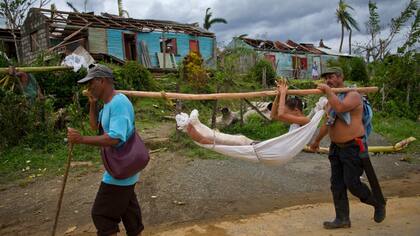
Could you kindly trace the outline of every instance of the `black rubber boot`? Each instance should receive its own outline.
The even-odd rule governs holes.
[[[327,229],[334,229],[345,228],[349,228],[351,227],[351,223],[350,220],[342,220],[338,218],[337,218],[333,221],[325,221],[323,224],[324,228]]]
[[[349,217],[349,205],[348,200],[334,200],[334,205],[336,213],[336,218],[332,221],[325,221],[323,224],[324,228],[327,229],[349,228],[351,227],[351,223]]]
[[[374,221],[378,223],[382,222],[386,217],[386,205],[378,203],[373,196],[372,194],[367,200],[361,202],[367,203],[365,204],[371,205],[375,208],[374,213]]]

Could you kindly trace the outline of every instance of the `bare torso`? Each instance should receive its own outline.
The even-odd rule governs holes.
[[[337,143],[344,143],[352,140],[358,137],[363,136],[365,132],[363,122],[362,123],[363,107],[361,100],[360,104],[352,110],[350,111],[351,121],[348,126],[344,121],[339,118],[337,118],[335,122],[329,129],[329,133],[331,141]]]

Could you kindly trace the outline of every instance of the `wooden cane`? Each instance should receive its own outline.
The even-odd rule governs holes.
[[[73,149],[73,144],[71,143],[69,143],[68,150],[68,155],[66,167],[65,172],[63,179],[62,185],[58,202],[56,210],[56,214],[55,216],[54,223],[52,231],[52,236],[55,236],[56,230],[58,224],[58,220],[61,208],[63,196],[64,196],[64,192],[66,184],[69,171],[72,157]]]

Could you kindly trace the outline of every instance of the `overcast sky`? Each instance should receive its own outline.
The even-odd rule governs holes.
[[[340,41],[341,29],[340,25],[336,22],[335,13],[339,0],[206,0],[123,0],[123,8],[129,12],[131,18],[146,19],[171,20],[186,23],[198,22],[202,25],[206,8],[210,7],[214,17],[224,17],[229,24],[216,24],[210,30],[216,33],[217,39],[220,43],[228,43],[234,35],[248,34],[252,38],[256,38],[285,41],[289,39],[299,42],[312,43],[317,44],[322,37],[326,45],[338,50]],[[368,16],[368,0],[347,0],[346,2],[355,9],[351,13],[359,24],[361,31],[352,33],[353,42],[366,42],[368,39],[365,26]],[[408,0],[376,0],[381,21],[381,25],[385,30],[385,38],[391,18],[398,16],[403,8],[407,5]],[[87,0],[86,11],[93,11],[97,14],[104,12],[118,14],[117,0]],[[64,1],[53,1],[59,10],[71,11]],[[69,0],[77,9],[84,10],[84,0]],[[405,29],[399,36],[394,39],[394,46],[403,42],[407,34]],[[348,51],[348,37],[346,33],[343,45],[344,51]]]

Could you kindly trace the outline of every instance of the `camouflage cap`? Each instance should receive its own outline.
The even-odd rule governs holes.
[[[328,74],[339,74],[343,75],[343,70],[339,67],[328,67],[321,75],[321,77],[323,77]]]

